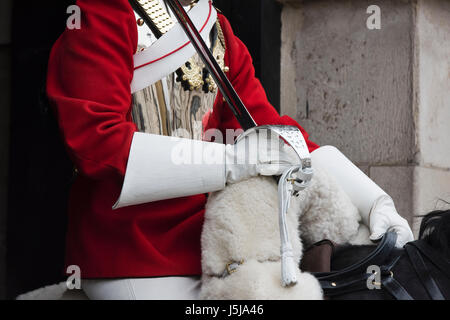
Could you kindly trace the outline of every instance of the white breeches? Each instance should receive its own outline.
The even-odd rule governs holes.
[[[183,277],[167,277],[145,278],[108,279],[82,279],[82,287],[87,296],[92,300],[197,300],[199,295],[201,283],[199,277],[181,276]]]

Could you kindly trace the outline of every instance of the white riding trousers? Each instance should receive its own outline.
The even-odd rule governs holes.
[[[82,279],[81,285],[88,298],[92,300],[197,300],[200,292],[200,276],[196,277],[190,276],[183,276],[181,277],[166,277],[144,278],[107,279]]]

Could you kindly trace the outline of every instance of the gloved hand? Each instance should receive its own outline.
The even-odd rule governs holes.
[[[273,134],[268,130],[261,130],[253,132],[234,144],[227,144],[225,150],[225,171],[227,183],[234,183],[259,175],[271,176],[272,175],[280,175],[288,168],[301,162],[295,151],[275,134]]]
[[[374,241],[380,239],[387,231],[394,230],[397,234],[397,238],[396,247],[403,247],[408,242],[414,240],[413,234],[406,219],[400,216],[397,212],[392,198],[386,195],[377,200],[372,209],[369,216],[370,232],[371,232],[370,239]]]
[[[394,230],[398,236],[396,246],[401,247],[407,242],[413,240],[413,234],[406,220],[397,213],[394,203],[391,197],[357,167],[343,154],[337,148],[330,146],[322,146],[311,153],[312,161],[313,165],[320,166],[333,176],[349,197],[353,203],[358,209],[364,224],[369,227],[371,233],[370,240],[376,240],[382,237],[387,230]]]
[[[258,175],[278,175],[293,164],[298,164],[300,161],[294,150],[283,142],[276,134],[269,135],[267,130],[261,130],[250,133],[233,145],[148,134],[138,132],[134,133],[125,176],[120,196],[113,208],[115,209],[132,205],[199,194],[221,190],[229,183],[237,182]]]

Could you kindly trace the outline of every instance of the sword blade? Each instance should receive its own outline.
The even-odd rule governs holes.
[[[194,47],[217,85],[219,89],[240,125],[245,130],[256,126],[256,122],[255,122],[245,106],[239,96],[211,53],[197,29],[184,9],[179,0],[166,0],[171,9]]]

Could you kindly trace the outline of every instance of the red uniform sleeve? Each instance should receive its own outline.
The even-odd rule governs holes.
[[[228,21],[224,16],[219,14],[218,17],[223,30],[226,43],[225,63],[230,69],[227,75],[232,84],[243,102],[258,125],[275,124],[297,126],[303,134],[307,143],[310,153],[319,146],[308,139],[308,133],[294,120],[287,116],[280,116],[273,106],[268,101],[265,92],[260,82],[255,76],[255,71],[252,63],[252,59],[246,47],[234,34]],[[221,127],[222,132],[226,128],[236,129],[240,127],[229,107],[223,102],[222,102]],[[218,101],[223,101],[221,95]]]
[[[133,57],[137,44],[137,30],[133,12],[127,0],[106,1],[102,0],[81,0],[76,3],[81,8],[81,29],[65,30],[53,47],[50,55],[47,79],[47,92],[51,105],[55,109],[60,129],[71,157],[80,172],[91,178],[96,179],[112,174],[124,175],[133,134],[137,129],[131,121],[129,112],[131,103],[130,85],[133,75]]]

